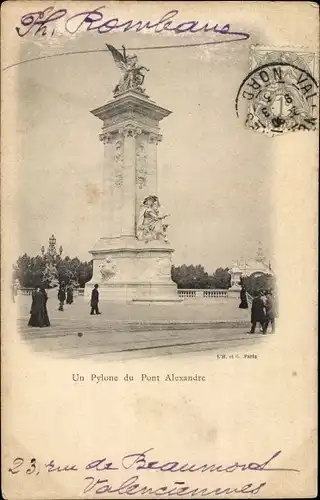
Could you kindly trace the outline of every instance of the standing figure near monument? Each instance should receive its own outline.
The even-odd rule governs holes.
[[[67,292],[66,304],[71,305],[73,302],[73,288],[71,284],[70,283],[67,287],[66,294]]]
[[[245,286],[242,285],[242,287],[240,293],[240,298],[241,302],[240,303],[239,308],[244,309],[248,309],[247,293],[246,290]]]
[[[50,323],[50,322],[47,309],[47,304],[48,296],[44,287],[42,286],[40,290],[43,296],[43,326],[47,327],[51,326]]]
[[[91,294],[91,310],[90,314],[93,315],[95,311],[96,314],[101,314],[99,311],[98,305],[99,301],[99,293],[98,289],[99,285],[97,284],[95,284]]]
[[[260,326],[264,334],[264,329],[266,318],[265,304],[262,298],[263,293],[261,292],[257,292],[252,302],[251,317],[251,321],[252,325],[250,333],[254,335],[257,323],[260,323]]]
[[[269,290],[266,295],[266,321],[264,325],[264,333],[267,333],[269,323],[271,323],[272,333],[276,332],[275,331],[275,324],[276,310],[275,301],[271,290]]]
[[[28,324],[28,326],[35,327],[42,327],[44,326],[43,317],[43,313],[44,299],[43,295],[40,291],[40,290],[39,286],[36,286],[34,291],[32,295],[32,302],[30,312],[30,318]]]
[[[66,292],[65,283],[62,281],[59,287],[58,294],[59,306],[58,310],[61,311],[65,310],[64,309],[63,307],[66,299]]]

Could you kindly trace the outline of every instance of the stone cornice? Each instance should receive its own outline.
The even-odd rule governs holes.
[[[153,144],[157,144],[162,141],[162,135],[160,134],[150,133],[149,136],[149,143]]]
[[[123,94],[120,96],[102,106],[91,111],[92,114],[104,121],[116,116],[120,116],[125,113],[130,112],[136,112],[148,117],[158,122],[169,115],[171,111],[161,107],[152,101],[145,97],[138,95],[133,92],[129,92]]]
[[[122,124],[118,124],[110,127],[104,127],[99,135],[100,140],[106,144],[112,143],[118,136],[127,137],[135,137],[141,134],[145,134],[149,137],[147,139],[149,143],[153,143],[157,144],[162,141],[162,135],[160,134],[158,129],[149,127],[139,123],[131,121],[130,123],[129,121]]]
[[[112,254],[120,252],[125,253],[139,254],[140,253],[150,253],[154,254],[159,253],[165,253],[169,254],[174,252],[174,249],[166,247],[157,247],[159,248],[145,246],[145,248],[129,247],[123,247],[122,248],[120,244],[118,248],[108,248],[101,250],[90,250],[91,254],[97,256],[95,257],[104,256],[107,254]],[[118,258],[122,258],[119,255]]]

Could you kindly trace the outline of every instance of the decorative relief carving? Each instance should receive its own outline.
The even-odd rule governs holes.
[[[119,129],[119,134],[125,137],[133,138],[142,133],[142,129],[133,125],[127,125]]]
[[[147,153],[146,153],[144,144],[141,142],[138,148],[136,155],[136,184],[138,185],[139,189],[141,189],[146,185],[147,179]]]
[[[153,144],[157,144],[162,141],[162,135],[158,134],[150,133],[149,136],[149,143]]]
[[[106,119],[104,123],[104,128],[107,129],[123,123],[128,122],[132,123],[132,125],[139,127],[146,127],[146,131],[152,132],[156,133],[158,128],[158,122],[155,120],[141,113],[136,110],[129,110],[131,111],[124,112],[118,115],[112,116]]]
[[[114,142],[113,141],[113,136],[109,132],[105,132],[103,131],[99,136],[100,141],[101,141],[105,144]]]
[[[134,120],[135,115],[133,111],[127,111],[127,112],[116,115],[109,118],[104,121],[106,128],[125,122],[125,121]]]
[[[157,133],[157,127],[152,123],[148,123],[148,121],[144,119],[137,118],[133,117],[128,113],[124,114],[119,117],[114,117],[107,121],[102,129],[100,136],[101,142],[106,134],[110,134],[114,136],[121,133],[125,134],[128,130],[130,134],[138,135],[142,133],[151,134],[156,137],[158,137],[158,142],[161,141],[162,137],[161,135]],[[130,119],[130,123],[125,123],[129,121]]]
[[[117,272],[117,268],[115,264],[112,260],[112,259],[107,257],[102,263],[98,266],[100,271],[102,283],[109,280],[115,276]]]
[[[115,144],[114,165],[113,179],[113,183],[115,187],[119,187],[123,184],[124,164],[123,145],[122,141],[118,140]]]
[[[149,116],[147,116],[142,113],[138,111],[135,111],[134,114],[134,118],[137,122],[146,126],[152,129],[156,134],[156,132],[158,129],[158,121]]]

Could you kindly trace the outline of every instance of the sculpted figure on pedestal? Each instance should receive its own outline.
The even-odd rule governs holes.
[[[158,196],[150,195],[145,198],[139,217],[137,227],[137,239],[147,242],[154,240],[161,240],[167,242],[167,231],[168,225],[163,223],[164,219],[169,216],[169,214],[161,215],[159,210],[160,206]]]
[[[119,83],[114,90],[114,96],[131,89],[137,90],[141,93],[145,93],[145,91],[142,87],[145,77],[142,71],[149,71],[146,67],[142,66],[138,66],[138,60],[137,55],[127,56],[125,46],[122,46],[123,50],[123,53],[119,52],[116,48],[111,45],[106,44],[108,48],[112,55],[116,65],[121,71],[123,75]]]

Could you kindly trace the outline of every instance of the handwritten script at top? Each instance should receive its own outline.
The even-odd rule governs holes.
[[[225,43],[249,39],[250,35],[243,32],[231,31],[230,24],[219,25],[207,22],[201,23],[196,20],[180,21],[176,19],[179,14],[179,10],[172,10],[166,13],[159,19],[155,21],[127,20],[121,20],[117,17],[114,17],[106,19],[102,11],[105,7],[104,5],[94,9],[70,15],[66,9],[62,8],[56,9],[52,6],[46,8],[46,9],[25,14],[20,18],[20,26],[16,27],[16,31],[19,36],[23,37],[28,34],[36,36],[45,36],[52,37],[59,21],[63,31],[69,34],[74,34],[80,31],[92,31],[100,34],[104,34],[112,32],[145,32],[156,33],[168,32],[172,34],[191,33],[191,34],[202,33],[210,33],[229,36]]]
[[[75,464],[71,465],[60,465],[53,459],[43,464],[39,464],[35,458],[28,461],[21,457],[16,457],[8,470],[12,475],[23,474],[36,479],[39,474],[56,473],[60,474],[79,473],[85,484],[82,494],[101,495],[116,494],[121,496],[128,495],[139,495],[139,497],[147,495],[171,497],[208,497],[233,494],[254,495],[258,494],[267,483],[258,478],[259,472],[292,472],[299,473],[298,469],[272,467],[272,463],[282,452],[278,451],[265,461],[244,463],[234,462],[226,464],[217,463],[201,464],[173,461],[157,461],[152,454],[155,450],[151,448],[141,453],[134,453],[123,456],[120,462],[116,464],[106,458],[99,458],[91,461],[81,467]],[[219,478],[225,474],[229,476],[236,472],[253,472],[257,482],[238,485],[239,476],[235,475],[229,487],[220,487],[216,484]],[[148,471],[180,474],[170,479],[167,474],[163,474],[163,485],[155,487],[147,486],[145,479],[141,479],[139,475],[140,471]],[[199,479],[199,475],[206,473],[214,473],[211,488],[205,488],[194,485],[190,486],[187,482],[188,473],[192,473],[193,478]],[[118,470],[130,470],[132,476],[117,483],[117,474]]]

